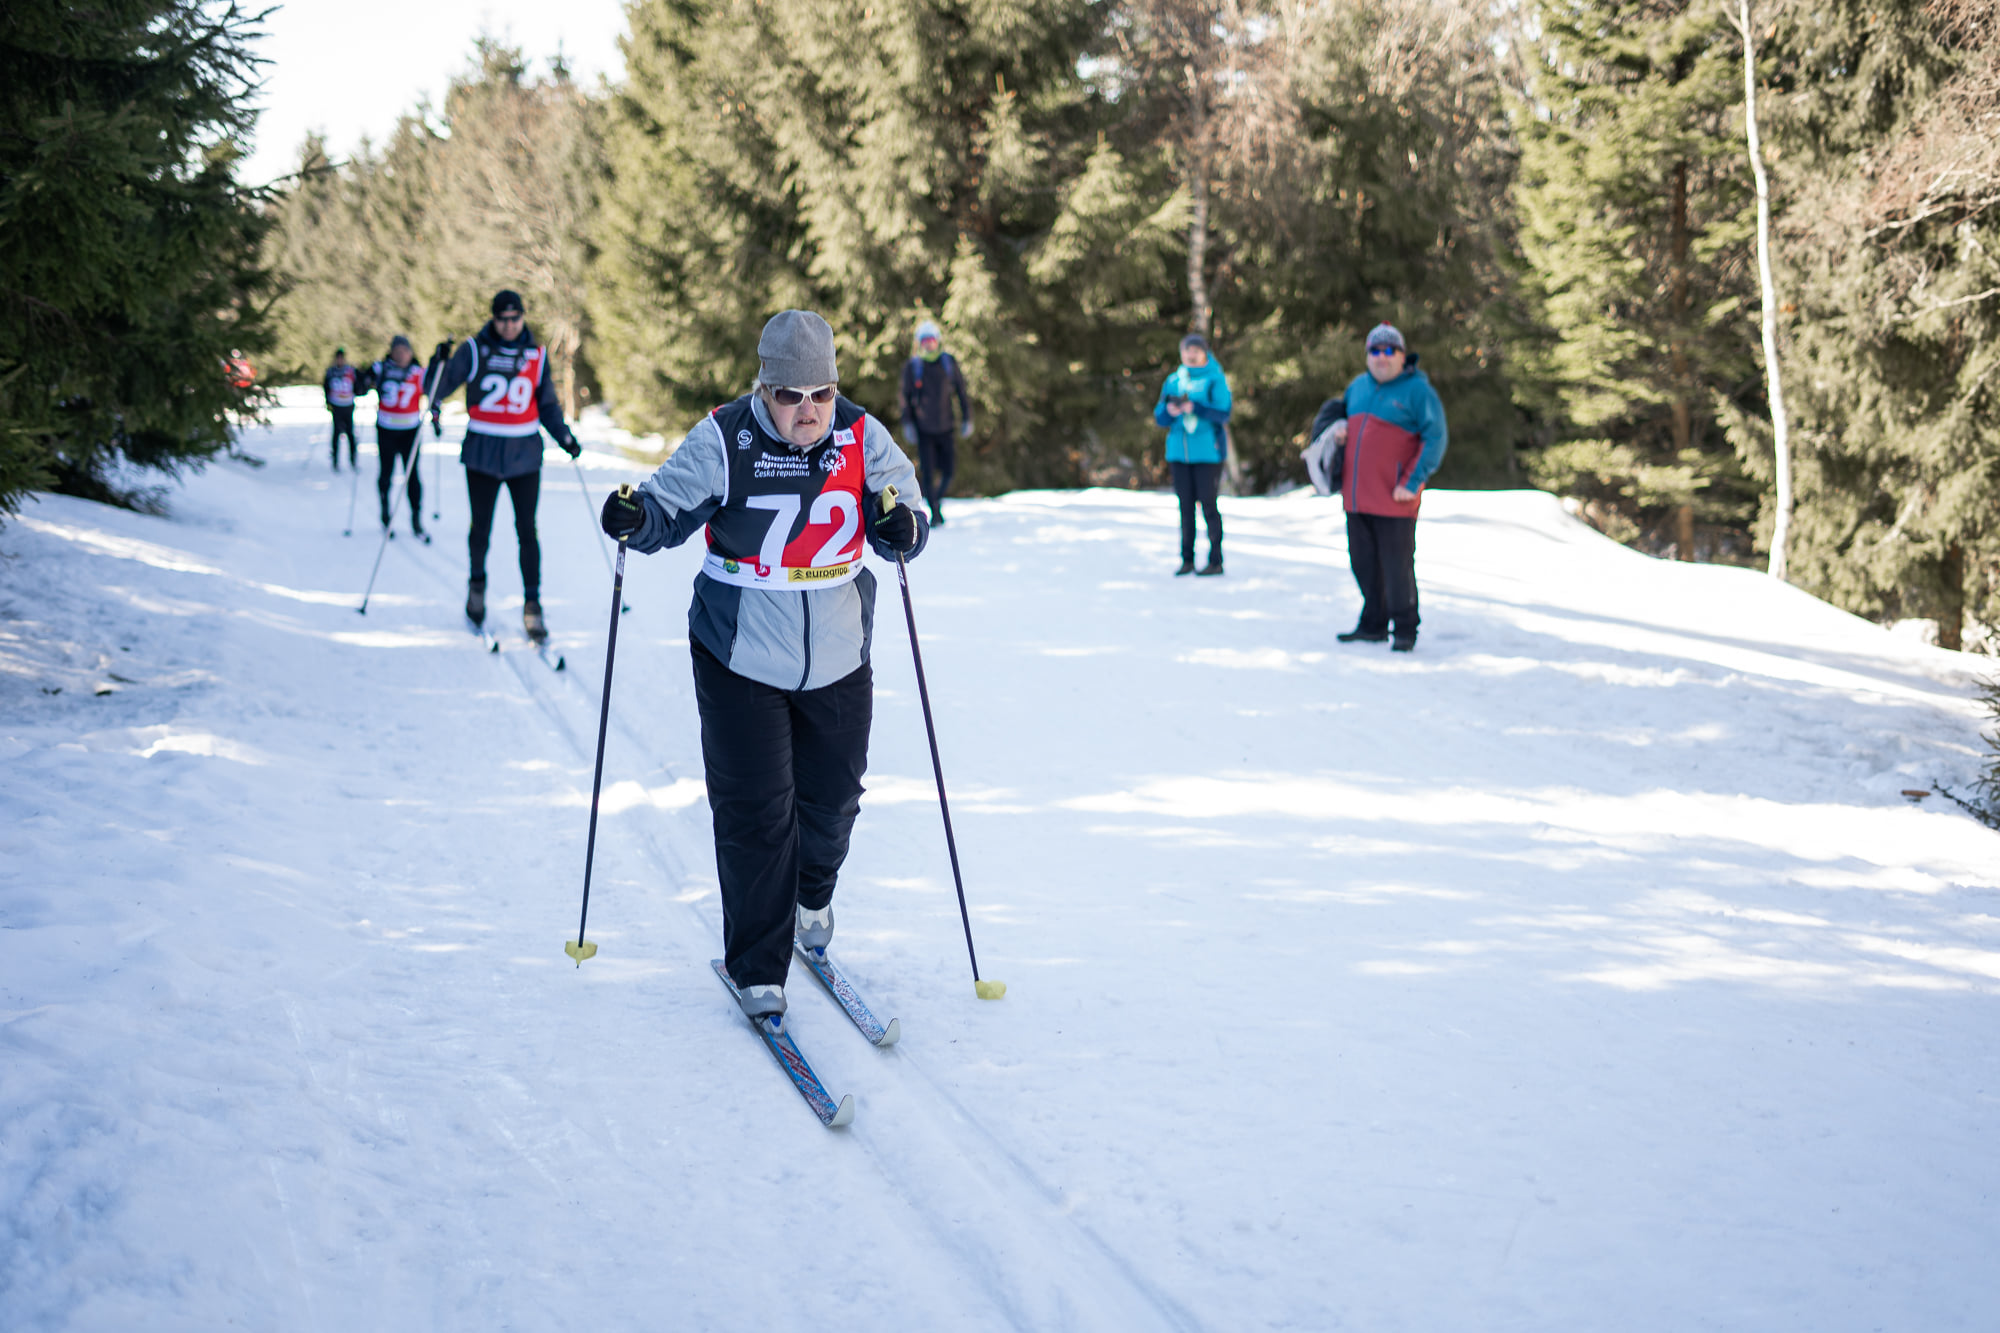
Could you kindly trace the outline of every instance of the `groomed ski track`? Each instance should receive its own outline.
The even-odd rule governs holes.
[[[1419,534],[1427,629],[1412,661],[1333,645],[1354,614],[1334,507],[1297,498],[1232,503],[1228,577],[1173,581],[1171,500],[1103,493],[964,504],[912,574],[985,970],[1011,985],[998,1004],[972,998],[892,579],[880,566],[875,744],[835,950],[903,1041],[875,1050],[800,966],[791,1019],[818,1073],[859,1112],[839,1135],[821,1128],[707,974],[720,934],[686,651],[689,550],[629,561],[590,935],[603,951],[578,971],[560,952],[574,925],[610,587],[567,460],[550,452],[541,515],[547,608],[568,669],[526,660],[510,523],[499,518],[488,573],[498,659],[462,628],[464,484],[449,458],[435,544],[391,543],[367,618],[353,615],[376,536],[339,537],[349,479],[325,473],[324,414],[306,410],[245,441],[270,467],[219,464],[175,499],[171,523],[49,498],[0,536],[0,782],[0,1234],[0,1322],[23,1328],[774,1328],[997,1329],[1978,1328],[1990,1308],[1992,1088],[2000,1085],[2000,838],[1896,790],[1968,776],[1978,747],[1965,660],[1894,640],[1743,571],[1673,568],[1612,548],[1530,496],[1434,497]],[[638,472],[588,453],[592,487]]]
[[[904,1225],[927,1235],[956,1268],[958,1281],[982,1296],[950,1316],[954,1328],[1064,1329],[1076,1328],[1192,1330],[1201,1327],[1089,1227],[1066,1213],[1061,1193],[1046,1186],[1004,1141],[903,1051],[872,1051],[802,963],[794,959],[789,1019],[824,1081],[832,1068],[850,1071],[826,1085],[835,1103],[851,1092],[858,1103],[855,1121],[840,1132],[860,1139],[874,1172],[910,1215]],[[588,676],[573,665],[551,673],[524,636],[502,637],[501,657],[574,763],[587,774],[592,761],[603,671],[601,630],[594,638]],[[614,670],[610,727],[639,768],[678,788],[690,772],[700,781],[698,739],[691,756],[670,762],[664,756],[690,748],[648,738],[658,728],[695,736],[691,690],[680,706],[634,726],[630,701],[646,696],[620,686]],[[740,1044],[754,1060],[731,1059],[725,1098],[773,1102],[814,1123],[725,996],[712,1006],[724,1025],[742,1031]],[[681,839],[662,838],[649,821],[629,821],[623,837],[634,833],[668,888],[713,881],[709,865],[695,875],[675,845],[693,835],[706,862],[706,801],[693,806],[694,828],[683,822]],[[684,894],[684,912],[669,914],[677,942],[695,952],[714,951],[723,932],[719,899]],[[832,1199],[840,1192],[833,1181],[811,1178],[824,1151],[802,1161],[808,1194]],[[449,597],[456,590],[439,565],[412,549],[413,563]],[[543,513],[549,491],[575,490],[574,478],[545,467]],[[953,1026],[946,1006],[926,1025],[948,1040]],[[670,623],[684,625],[686,589],[680,591]],[[610,600],[607,580],[596,624],[608,623]],[[595,910],[615,921],[604,889]],[[634,562],[645,557],[628,556],[628,590]],[[489,554],[489,583],[498,564]],[[572,511],[565,495],[558,515]]]

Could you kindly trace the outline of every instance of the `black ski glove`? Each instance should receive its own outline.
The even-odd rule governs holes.
[[[430,414],[429,418],[434,432],[434,439],[441,439],[442,433],[440,414],[437,410],[433,409]]]
[[[559,445],[573,460],[579,458],[582,451],[581,445],[577,440],[573,433],[569,431]]]
[[[899,552],[908,552],[917,545],[917,526],[915,513],[909,506],[898,503],[876,518],[873,535],[876,540]]]
[[[628,496],[615,491],[608,496],[602,508],[601,525],[606,533],[615,538],[624,538],[639,530],[645,520],[645,508],[636,493]]]

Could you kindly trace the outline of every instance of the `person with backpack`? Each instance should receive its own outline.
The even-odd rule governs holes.
[[[765,324],[757,348],[760,369],[752,392],[715,409],[694,426],[655,474],[627,497],[613,491],[602,506],[602,529],[638,552],[657,552],[703,532],[708,552],[694,582],[689,638],[722,906],[725,966],[747,1016],[777,1032],[787,1005],[783,991],[795,938],[808,949],[825,950],[834,930],[832,899],[859,807],[872,721],[871,646],[876,579],[863,565],[864,546],[886,559],[921,555],[928,535],[913,467],[880,421],[840,394],[833,330],[816,312],[786,309]],[[891,486],[899,493],[885,510],[882,502]]]
[[[421,540],[429,542],[421,523],[422,490],[415,458],[415,443],[422,420],[425,370],[415,362],[413,346],[407,337],[399,333],[392,338],[386,357],[372,364],[364,376],[365,383],[377,396],[376,428],[379,462],[378,489],[381,525],[386,531],[391,521],[390,499],[396,463],[400,458],[406,477],[406,492],[409,500],[411,532]]]
[[[1423,490],[1446,454],[1449,433],[1441,401],[1398,329],[1385,322],[1370,330],[1365,341],[1367,369],[1353,380],[1342,395],[1324,402],[1312,426],[1309,470],[1317,464],[1329,487],[1343,494],[1351,568],[1364,600],[1356,627],[1335,637],[1342,643],[1392,641],[1392,651],[1413,652],[1418,634],[1418,590],[1414,565],[1415,528]]]
[[[1220,576],[1224,571],[1222,555],[1223,528],[1217,499],[1227,448],[1226,424],[1233,408],[1231,389],[1203,334],[1191,332],[1180,341],[1181,367],[1167,377],[1161,388],[1154,412],[1155,423],[1167,430],[1166,457],[1181,512],[1181,562],[1175,575]],[[1197,506],[1205,516],[1209,547],[1207,564],[1197,570],[1194,562]]]
[[[344,347],[336,348],[332,363],[324,372],[322,385],[325,402],[332,418],[332,470],[337,473],[339,469],[339,444],[344,434],[349,444],[350,466],[358,469],[358,448],[354,428],[355,399],[366,389],[362,386],[359,368],[348,362]]]
[[[945,522],[942,506],[955,474],[955,444],[952,402],[956,398],[959,421],[956,438],[969,438],[973,430],[973,414],[964,377],[954,357],[943,351],[939,326],[927,318],[918,325],[915,336],[916,351],[905,364],[901,385],[901,432],[906,442],[918,450],[922,494],[929,500],[931,525],[942,526]]]
[[[548,635],[539,595],[540,552],[535,523],[543,448],[541,434],[545,430],[573,460],[582,448],[565,422],[546,354],[526,322],[522,297],[513,290],[501,290],[491,301],[492,318],[475,336],[460,344],[445,364],[431,395],[430,418],[436,432],[443,402],[463,385],[467,388],[468,429],[459,451],[467,478],[472,521],[468,541],[470,567],[465,615],[477,626],[485,619],[486,559],[500,488],[508,489],[513,510],[525,600],[522,623],[529,638],[540,644]]]

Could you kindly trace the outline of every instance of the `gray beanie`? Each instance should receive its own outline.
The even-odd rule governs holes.
[[[815,387],[838,382],[834,336],[830,326],[821,316],[813,312],[793,309],[780,312],[769,320],[762,331],[758,346],[760,363],[759,384],[771,387]]]
[[[1364,341],[1366,346],[1392,345],[1400,349],[1406,347],[1405,341],[1400,331],[1385,320],[1370,330]]]

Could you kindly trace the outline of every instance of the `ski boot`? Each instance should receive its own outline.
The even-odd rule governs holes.
[[[1387,641],[1389,637],[1386,632],[1370,631],[1357,626],[1354,630],[1337,634],[1336,638],[1339,643],[1379,643]]]
[[[1405,635],[1399,634],[1394,639],[1391,651],[1405,653],[1413,652],[1416,643],[1416,635],[1412,634]]]
[[[823,959],[834,930],[834,919],[831,904],[815,911],[800,905],[797,909],[796,938],[801,946]]]
[[[1208,563],[1194,573],[1198,577],[1208,577],[1221,576],[1224,572],[1223,561],[1218,553],[1210,557]]]
[[[1196,574],[1196,566],[1191,558],[1185,558],[1175,572],[1176,577]]]
[[[465,613],[467,618],[476,626],[483,626],[485,611],[485,582],[482,578],[469,581]]]
[[[787,1007],[782,985],[753,985],[739,988],[740,1003],[745,1016],[760,1027],[767,1027],[774,1032],[782,1029],[782,1021]]]
[[[529,639],[538,644],[547,641],[548,634],[540,602],[532,598],[526,601],[523,611],[523,627]]]

